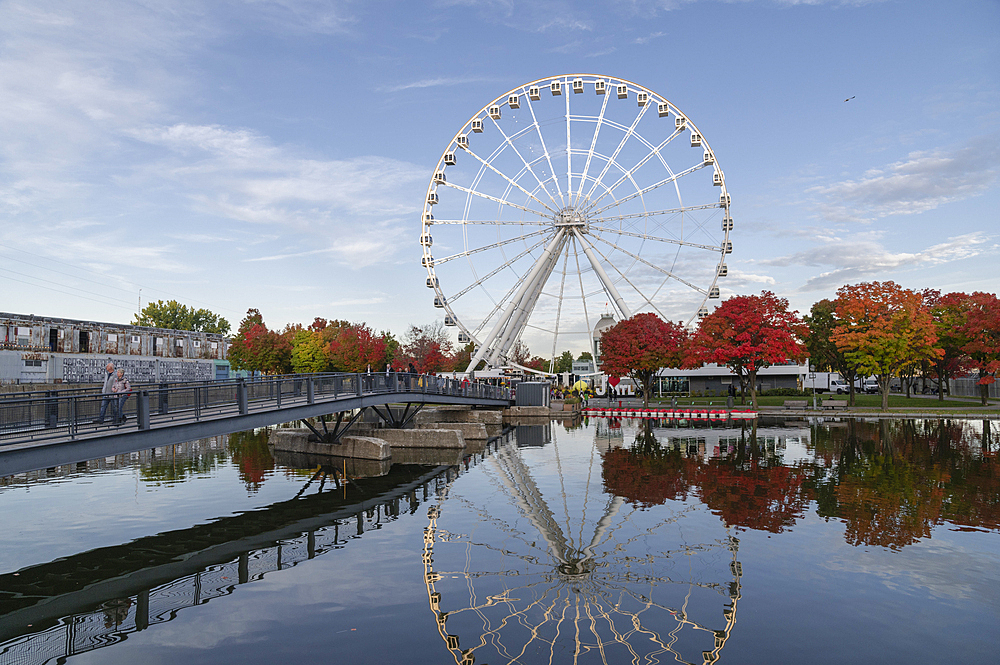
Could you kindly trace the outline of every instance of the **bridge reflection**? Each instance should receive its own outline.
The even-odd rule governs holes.
[[[455,458],[455,451],[443,451],[445,464],[433,464],[433,451],[411,464],[397,464],[369,478],[354,477],[351,468],[344,483],[341,466],[315,466],[315,460],[303,460],[317,468],[295,498],[213,522],[143,538],[124,544],[92,550],[0,576],[0,661],[24,664],[43,663],[115,644],[131,634],[174,619],[178,612],[235,592],[239,586],[322,555],[349,547],[366,533],[405,514],[413,514],[465,470],[476,466],[498,443],[492,442],[477,453]],[[188,447],[195,457],[206,451],[203,444]],[[177,456],[159,467],[177,468]],[[105,469],[114,460],[101,463]]]

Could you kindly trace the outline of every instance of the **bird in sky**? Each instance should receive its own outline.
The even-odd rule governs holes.
[[[857,96],[853,96],[843,101],[848,102],[854,99]]]

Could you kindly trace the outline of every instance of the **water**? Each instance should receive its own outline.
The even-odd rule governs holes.
[[[523,426],[488,446],[461,456],[440,452],[392,466],[350,464],[343,484],[344,462],[271,456],[264,434],[245,433],[29,474],[0,481],[0,663],[124,663],[366,662],[465,663],[845,662],[863,659],[888,662],[993,661],[1000,638],[1000,470],[993,434],[974,421],[763,422],[754,429],[644,427],[635,421],[592,420],[583,425]]]

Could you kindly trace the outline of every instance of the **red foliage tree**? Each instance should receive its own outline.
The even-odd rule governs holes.
[[[961,348],[972,360],[979,374],[982,405],[988,405],[989,385],[996,381],[996,374],[1000,369],[1000,301],[995,294],[975,292],[967,300],[968,314],[962,331],[968,340]]]
[[[702,320],[690,346],[689,364],[714,363],[727,366],[740,378],[741,383],[749,383],[752,406],[757,408],[756,376],[759,369],[793,360],[800,361],[805,357],[805,347],[802,341],[809,331],[794,311],[788,312],[788,301],[764,290],[759,296],[735,296],[723,302],[717,309]]]
[[[937,346],[944,352],[934,363],[930,375],[938,380],[938,399],[943,401],[949,379],[967,374],[968,358],[961,348],[970,341],[963,332],[968,314],[968,294],[956,292],[941,295],[940,291],[928,289],[923,292],[925,302],[930,309],[938,339]]]
[[[241,323],[239,329],[230,346],[228,356],[235,369],[261,372],[267,374],[276,374],[289,373],[291,369],[291,343],[288,337],[268,329],[264,323],[259,310],[251,308]]]
[[[386,341],[382,336],[376,336],[365,324],[361,323],[340,327],[336,335],[330,342],[327,348],[327,354],[335,371],[348,372],[366,372],[369,368],[373,371],[383,371],[388,361]]]
[[[679,324],[664,321],[657,315],[650,313],[642,313],[619,322],[604,332],[601,338],[600,369],[610,376],[628,375],[643,386],[644,406],[648,407],[652,386],[652,379],[662,367],[681,367],[689,338],[688,332]]]

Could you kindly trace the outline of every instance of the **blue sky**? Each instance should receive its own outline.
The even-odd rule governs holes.
[[[998,291],[1000,127],[1000,2],[625,1],[602,3],[555,1],[328,2],[296,0],[142,2],[34,0],[0,5],[0,311],[126,322],[133,316],[141,287],[143,301],[172,298],[220,312],[235,325],[249,306],[259,308],[272,328],[321,316],[358,321],[397,332],[436,319],[418,241],[423,199],[437,160],[455,133],[488,101],[535,78],[589,71],[634,81],[668,98],[693,120],[711,143],[733,199],[734,249],[721,295],[773,290],[802,311],[848,282],[892,279],[909,288]]]

